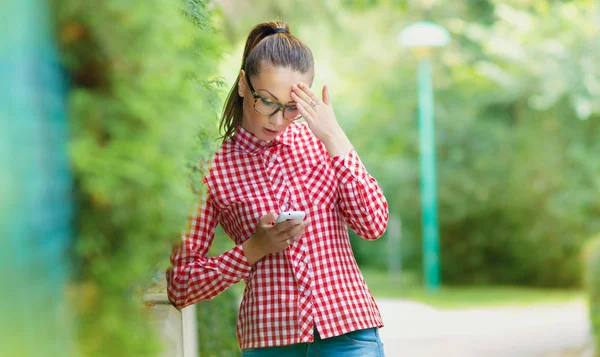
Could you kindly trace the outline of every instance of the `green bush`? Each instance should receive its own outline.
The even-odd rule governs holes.
[[[585,282],[589,305],[589,310],[596,347],[600,348],[600,234],[598,236],[589,241],[584,250],[583,258]]]
[[[235,357],[240,355],[236,334],[236,323],[239,304],[244,286],[241,282],[226,290],[212,300],[204,301],[196,304],[198,316],[198,333],[199,355],[209,357]],[[219,226],[216,232],[216,236],[210,251],[210,255],[218,255],[229,249],[233,248],[234,245]]]
[[[483,24],[480,16],[473,16],[463,0],[438,6],[430,18],[452,31],[452,44],[434,54],[435,113],[442,282],[446,284],[496,283],[559,287],[579,286],[581,279],[579,252],[588,237],[599,230],[598,209],[600,162],[597,158],[599,152],[600,109],[592,91],[578,84],[599,73],[596,67],[583,68],[577,63],[587,63],[600,54],[596,37],[581,30],[580,23],[595,24],[596,6],[590,2],[556,4],[552,12],[514,2],[502,7],[515,7],[513,15],[491,12]],[[359,71],[344,78],[346,83],[356,83],[345,97],[336,99],[336,110],[349,129],[348,134],[367,166],[383,187],[392,213],[402,217],[403,227],[402,241],[403,269],[420,271],[422,259],[418,121],[417,112],[416,60],[404,49],[394,52],[393,47],[382,46],[379,52],[344,57],[344,48],[337,48],[336,66],[344,68],[344,59]],[[397,13],[382,7],[370,17],[362,15],[360,22],[371,20],[354,39],[351,28],[343,28],[344,40],[356,42],[351,48],[369,48],[372,37],[389,41],[388,28],[401,28]],[[360,264],[376,268],[382,265],[386,246],[354,240],[356,257]],[[507,25],[518,15],[536,25],[519,30]],[[551,51],[547,39],[556,39],[570,59]],[[414,12],[399,10],[408,21]],[[548,60],[542,64],[538,61],[542,54]],[[512,47],[519,55],[505,49]],[[373,32],[365,36],[364,28]],[[573,10],[578,17],[568,15]]]
[[[64,0],[55,2],[58,33],[65,65],[71,83],[69,96],[71,137],[69,144],[72,167],[76,181],[77,213],[77,237],[76,248],[78,269],[71,293],[78,325],[78,356],[152,356],[160,350],[151,325],[141,307],[140,292],[144,283],[167,266],[172,244],[177,241],[196,200],[194,192],[201,180],[197,162],[209,158],[216,143],[218,81],[213,80],[224,41],[210,26],[211,14],[202,0],[183,0],[178,3],[160,0],[137,1],[129,0],[110,0],[99,2]],[[211,336],[219,335],[219,331],[210,330]]]

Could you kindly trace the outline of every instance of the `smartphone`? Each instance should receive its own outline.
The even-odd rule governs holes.
[[[276,224],[279,223],[289,220],[292,220],[301,222],[304,220],[305,216],[305,212],[301,211],[290,211],[288,212],[284,212],[280,213],[276,221]]]

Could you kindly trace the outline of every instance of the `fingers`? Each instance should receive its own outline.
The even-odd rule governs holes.
[[[262,232],[259,236],[266,240],[264,242],[275,250],[269,251],[272,253],[285,249],[292,244],[300,239],[305,229],[308,225],[307,221],[302,222],[298,221],[290,220],[275,224],[274,223],[277,218],[277,214],[272,213],[259,217],[259,226],[261,227],[256,230]]]
[[[308,86],[304,85],[303,83],[296,84],[295,83],[292,87],[292,93],[296,94],[297,96],[307,104],[314,100],[314,95]]]
[[[307,226],[303,223],[304,224],[294,227],[289,233],[289,235],[284,241],[288,246],[298,241],[304,232],[305,227]]]
[[[331,98],[329,94],[329,89],[327,85],[325,85],[322,90],[322,96],[324,104],[328,105],[329,107],[331,104]]]
[[[285,242],[288,246],[293,244],[294,243],[299,241],[301,236],[301,234],[300,234],[285,240]]]
[[[259,225],[262,226],[272,226],[276,220],[278,215],[275,213],[269,213],[269,214],[262,216],[259,219]]]
[[[312,108],[318,105],[323,103],[312,91],[307,85],[303,83],[299,83],[298,85],[292,85],[292,96],[294,100],[298,100],[294,96],[294,95],[298,98],[304,103],[301,104],[306,104],[306,106]]]
[[[303,223],[299,225],[292,228],[289,232],[292,236],[292,239],[297,240],[298,240],[300,236],[304,233],[305,228],[307,227],[307,223]]]
[[[292,99],[294,100],[297,107],[304,118],[311,117],[308,119],[312,119],[316,114],[314,107],[313,107],[309,104],[308,104],[306,100],[301,98],[298,94],[297,94],[293,92],[291,94]]]
[[[303,222],[296,221],[292,220],[286,220],[288,221],[281,222],[277,224],[273,228],[278,234],[281,233],[288,231],[293,228],[303,224]]]
[[[297,101],[296,103],[297,107],[299,110],[301,115],[309,124],[313,122],[315,113],[307,104],[303,104],[303,102]],[[292,97],[293,97],[295,101],[294,95],[292,93]]]
[[[296,236],[301,235],[304,230],[308,225],[307,222],[288,221],[277,224],[273,229],[276,230],[276,234],[280,236],[282,241]]]

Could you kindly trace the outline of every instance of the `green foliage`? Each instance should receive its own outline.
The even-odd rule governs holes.
[[[164,271],[172,244],[178,240],[195,200],[201,173],[197,163],[210,157],[216,142],[216,113],[218,80],[211,80],[215,74],[223,41],[210,26],[210,14],[204,2],[188,0],[178,3],[156,0],[144,1],[112,0],[100,2],[65,0],[55,4],[60,43],[71,81],[70,104],[71,136],[69,145],[78,201],[77,220],[77,248],[79,272],[71,294],[79,327],[79,356],[152,356],[159,351],[148,317],[143,311],[139,294],[141,287],[157,270]]]
[[[392,274],[368,269],[362,269],[366,281],[373,295],[379,298],[401,299],[420,302],[439,309],[461,309],[484,308],[504,306],[522,306],[544,304],[563,304],[583,299],[584,291],[571,289],[555,289],[528,287],[493,285],[453,286],[441,286],[438,292],[432,294],[413,273]]]
[[[236,323],[240,297],[239,289],[233,287],[228,289],[212,300],[200,302],[196,306],[198,310],[198,322],[199,352],[200,356],[215,357],[230,357],[241,356],[236,337]],[[230,238],[223,237],[225,240]]]
[[[198,313],[198,336],[199,352],[200,356],[213,357],[234,357],[240,355],[236,334],[236,330],[237,314],[243,289],[243,283],[238,283],[211,300],[199,302],[196,306]],[[225,234],[222,229],[218,228],[216,234],[215,239],[210,251],[210,255],[218,255],[229,249],[233,248],[234,244]]]
[[[543,6],[525,11],[497,3],[496,10],[497,20],[489,27],[472,23],[449,20],[448,25],[460,45],[464,40],[478,47],[470,51],[452,47],[447,55],[459,50],[469,61],[455,63],[447,69],[454,86],[438,88],[438,142],[442,259],[444,280],[451,282],[491,282],[529,284],[548,286],[571,286],[579,283],[580,275],[577,258],[580,247],[590,234],[600,228],[597,216],[600,185],[596,178],[600,172],[600,167],[594,158],[600,153],[600,147],[594,137],[600,127],[598,116],[600,109],[592,99],[596,90],[590,78],[597,78],[597,68],[582,69],[600,50],[590,29],[594,27],[595,16],[585,14],[593,9],[587,5],[570,5]],[[449,79],[445,73],[440,73],[438,78],[441,83]],[[457,81],[459,75],[466,80],[473,78],[477,81]],[[456,106],[457,101],[467,105],[464,109]],[[463,95],[462,101],[449,91]],[[474,66],[469,58],[479,58]]]
[[[421,232],[416,81],[417,62],[413,54],[396,42],[396,36],[406,25],[426,18],[442,25],[451,32],[452,41],[448,47],[433,53],[434,74],[441,260],[443,283],[497,283],[548,286],[574,286],[580,283],[578,252],[591,233],[599,231],[600,161],[600,142],[596,139],[600,128],[600,66],[595,65],[600,55],[597,1],[486,0],[473,5],[471,1],[431,1],[433,7],[425,12],[417,6],[418,2],[394,1],[339,1],[325,3],[326,20],[316,15],[309,25],[303,13],[295,14],[293,2],[278,5],[295,33],[312,48],[317,64],[314,89],[325,83],[330,87],[337,116],[370,172],[383,186],[392,214],[402,217],[402,265],[404,269],[421,271]],[[386,268],[387,245],[385,241],[367,242],[353,236],[356,258],[363,267]],[[226,13],[235,28],[242,28],[268,17],[263,13]],[[315,0],[303,8],[319,6]]]
[[[600,346],[600,236],[596,236],[587,243],[584,250],[583,259],[586,288],[588,295],[590,317],[592,324],[592,329],[594,336],[596,346]]]

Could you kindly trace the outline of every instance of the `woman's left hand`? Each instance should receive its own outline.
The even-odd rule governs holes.
[[[335,116],[331,103],[328,87],[324,86],[322,92],[322,100],[317,97],[307,85],[303,83],[292,86],[292,97],[309,127],[316,137],[324,143],[332,157],[345,153],[351,150],[352,146],[344,132],[339,125]]]

